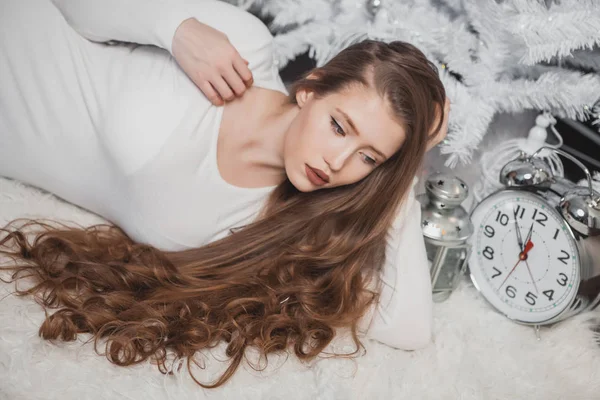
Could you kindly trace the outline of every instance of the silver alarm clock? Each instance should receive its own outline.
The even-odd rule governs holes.
[[[593,190],[590,173],[581,162],[563,151],[544,146],[530,156],[522,155],[506,164],[500,172],[500,181],[505,187],[484,198],[471,212],[471,219],[475,229],[470,241],[473,248],[468,261],[468,273],[473,283],[482,295],[496,310],[517,323],[539,326],[552,324],[582,311],[595,308],[600,300],[600,195]],[[589,187],[579,186],[563,178],[553,176],[550,167],[544,160],[534,157],[543,149],[556,152],[570,159],[586,173]]]

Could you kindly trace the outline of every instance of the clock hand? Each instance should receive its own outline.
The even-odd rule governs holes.
[[[508,279],[513,272],[521,261],[521,260],[520,256],[519,259],[512,269],[511,270],[507,276],[501,284],[498,289],[500,289]]]
[[[537,295],[539,292],[537,288],[537,286],[532,275],[531,270],[526,259],[524,260],[526,265],[531,279],[535,289]]]
[[[521,252],[519,256],[521,260],[526,260],[528,252],[534,247],[534,243],[530,240],[528,240],[525,245],[523,252]]]
[[[531,237],[533,229],[533,227],[534,223],[532,223],[527,235],[525,242],[526,246],[528,242],[530,242]],[[523,250],[524,252],[524,249]]]
[[[520,262],[526,260],[527,258],[527,254],[534,246],[533,241],[532,243],[529,239],[525,245],[525,249],[519,254],[519,259],[500,286],[498,287],[501,288],[508,279],[510,276],[514,271]],[[531,228],[528,236],[529,238],[531,235]],[[532,226],[533,228],[533,223]]]
[[[513,209],[514,214],[515,232],[516,230],[517,239],[520,251],[523,251],[523,243],[520,228],[518,224],[517,217],[517,211],[516,209],[517,208]]]

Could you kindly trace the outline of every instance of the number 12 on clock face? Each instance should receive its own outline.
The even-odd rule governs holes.
[[[580,272],[578,252],[575,238],[559,213],[542,198],[529,192],[510,190],[503,190],[485,199],[476,207],[471,216],[476,231],[471,239],[473,248],[469,261],[469,270],[474,283],[481,293],[491,304],[508,317],[518,322],[535,324],[550,320],[563,311],[570,304],[578,289]]]

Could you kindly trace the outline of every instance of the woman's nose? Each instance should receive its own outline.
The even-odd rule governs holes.
[[[350,153],[350,150],[346,148],[340,148],[336,149],[332,149],[329,155],[326,159],[326,161],[332,171],[339,171],[344,165],[346,163]]]

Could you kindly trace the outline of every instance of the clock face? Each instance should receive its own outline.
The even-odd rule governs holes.
[[[541,323],[550,319],[561,313],[569,305],[576,294],[579,284],[580,274],[578,250],[570,229],[559,213],[541,197],[529,192],[513,190],[503,190],[486,198],[473,210],[471,217],[475,230],[470,240],[473,247],[469,260],[469,268],[473,282],[487,300],[497,309],[511,319],[526,323]]]

